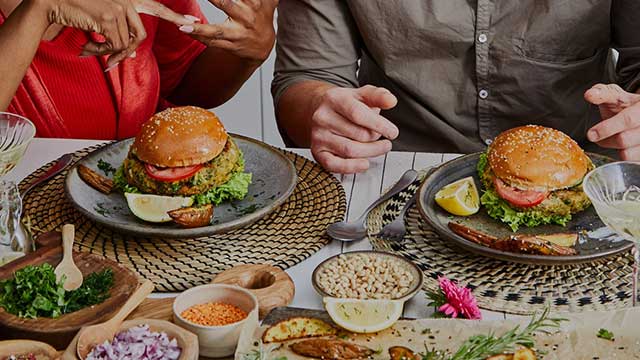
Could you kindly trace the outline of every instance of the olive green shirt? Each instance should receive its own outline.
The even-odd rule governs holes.
[[[394,150],[442,152],[472,152],[481,150],[501,131],[517,126],[532,123],[549,126],[562,130],[584,144],[588,128],[600,120],[597,108],[586,103],[582,94],[594,84],[616,82],[628,90],[636,90],[640,82],[640,0],[281,0],[278,11],[277,59],[272,90],[276,104],[288,86],[303,80],[322,80],[339,86],[354,87],[370,84],[387,88],[399,98],[398,106],[382,114],[400,127],[400,134],[394,145]],[[614,72],[611,49],[616,49],[620,55]]]

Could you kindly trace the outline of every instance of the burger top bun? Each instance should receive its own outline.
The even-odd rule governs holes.
[[[212,160],[222,152],[227,141],[228,135],[218,117],[210,111],[198,107],[188,106],[168,109],[156,114],[143,124],[141,129],[132,146],[132,152],[142,161],[160,167],[181,167],[202,164]]]
[[[495,176],[512,186],[521,189],[531,189],[539,191],[551,191],[571,187],[579,183],[583,179],[590,167],[591,161],[577,143],[564,133],[554,129],[535,125],[528,125],[508,130],[500,134],[489,147],[488,154],[488,163]]]

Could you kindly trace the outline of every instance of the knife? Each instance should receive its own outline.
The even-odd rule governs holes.
[[[73,154],[70,153],[63,155],[55,161],[54,165],[50,167],[47,171],[37,178],[30,182],[22,192],[21,197],[23,198],[33,189],[37,186],[47,181],[61,172],[70,165],[73,160]]]

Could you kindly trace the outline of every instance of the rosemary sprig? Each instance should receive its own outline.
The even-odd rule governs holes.
[[[561,318],[553,318],[549,317],[550,308],[546,308],[539,317],[534,315],[531,321],[524,329],[520,330],[520,326],[515,327],[500,337],[496,337],[494,333],[486,335],[478,335],[471,337],[465,341],[457,351],[450,357],[434,349],[426,351],[422,356],[423,360],[482,360],[494,355],[515,351],[518,345],[529,348],[534,348],[535,344],[534,333],[541,333],[550,334],[555,329],[559,329],[560,323],[568,320]]]

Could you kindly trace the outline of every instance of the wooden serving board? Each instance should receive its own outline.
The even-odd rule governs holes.
[[[221,273],[213,279],[212,283],[217,284],[223,284],[236,285],[247,289],[257,297],[259,304],[259,314],[261,319],[265,317],[272,309],[290,304],[293,299],[295,292],[295,287],[290,277],[282,270],[273,266],[256,264],[258,265],[242,265],[234,267]],[[170,298],[152,299],[146,299],[129,317],[129,319],[148,318],[167,320],[172,321],[173,315],[172,307],[175,296]]]
[[[138,285],[138,277],[134,272],[115,262],[96,255],[74,251],[73,256],[77,265],[86,278],[90,273],[110,268],[114,271],[114,285],[110,292],[110,297],[102,303],[54,319],[48,318],[26,319],[7,313],[0,307],[0,332],[3,338],[18,339],[28,339],[40,341],[47,343],[59,350],[64,349],[71,341],[79,329],[83,326],[103,322],[111,318],[130,296]],[[55,267],[62,258],[62,249],[58,242],[53,241],[48,245],[40,248],[34,252],[0,267],[0,279],[7,279],[12,277],[14,272],[28,265],[37,265],[48,263]]]

